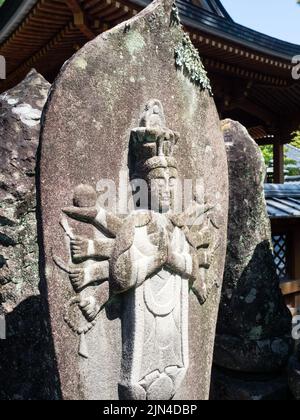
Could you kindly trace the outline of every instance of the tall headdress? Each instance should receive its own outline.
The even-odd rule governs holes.
[[[146,104],[145,109],[141,117],[139,127],[132,130],[130,140],[129,156],[130,174],[131,178],[142,177],[151,170],[159,168],[167,168],[172,167],[177,169],[177,164],[173,155],[175,146],[179,138],[179,134],[167,128],[162,103],[158,100],[152,99]]]

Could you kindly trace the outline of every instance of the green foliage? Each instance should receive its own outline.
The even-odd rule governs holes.
[[[293,139],[291,143],[291,145],[300,149],[300,130],[297,131],[293,133],[292,132],[293,138]],[[300,3],[300,0],[299,1]]]
[[[270,165],[273,160],[273,145],[266,145],[264,146],[260,146],[262,153],[263,154],[266,166],[269,167]]]
[[[284,164],[286,170],[288,170],[287,176],[299,176],[300,174],[300,169],[296,167],[296,163],[294,160],[290,159],[285,155]],[[273,145],[268,145],[264,146],[261,146],[261,148],[265,161],[267,167],[272,167],[273,161]],[[300,149],[300,129],[292,133],[292,141],[289,143],[293,146]],[[298,1],[300,5],[300,0]]]
[[[4,4],[5,0],[0,0],[0,7]]]
[[[287,176],[299,176],[300,174],[300,169],[296,167],[290,167],[292,166],[296,166],[297,162],[292,159],[288,158],[285,153],[284,164],[284,166],[286,170],[288,170]],[[267,145],[263,146],[260,146],[267,167],[272,167],[273,163],[273,145]],[[293,145],[300,148],[300,138],[299,138],[290,143]]]
[[[212,90],[208,76],[206,71],[203,65],[198,51],[194,46],[190,39],[189,35],[185,33],[183,37],[182,41],[175,50],[175,57],[176,67],[183,70],[190,78],[196,85],[200,86],[201,90],[207,89],[212,97]]]

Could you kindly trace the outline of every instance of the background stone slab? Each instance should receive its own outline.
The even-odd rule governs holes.
[[[261,399],[276,399],[276,395],[287,395],[287,378],[284,374],[294,343],[291,335],[292,321],[290,312],[286,306],[281,292],[272,250],[271,227],[267,212],[263,186],[266,172],[262,154],[258,146],[241,124],[231,120],[223,120],[222,125],[227,150],[229,173],[229,202],[228,243],[223,286],[217,328],[214,358],[213,398],[238,399],[252,399],[257,396]]]
[[[39,286],[39,274],[36,217],[36,200],[35,177],[36,155],[39,142],[41,113],[48,95],[50,84],[33,69],[20,84],[0,96],[0,214],[0,315],[6,316],[7,340],[0,340],[0,399],[24,399],[55,398],[55,390],[47,379],[51,363],[51,339],[47,330],[46,316],[42,310]]]
[[[291,335],[291,315],[285,304],[279,286],[279,279],[277,275],[272,250],[271,230],[270,221],[267,214],[263,185],[266,171],[262,155],[259,148],[243,126],[237,122],[225,119],[222,123],[228,155],[230,200],[228,232],[228,244],[225,268],[223,288],[218,322],[215,352],[215,364],[230,369],[247,372],[271,372],[285,367],[294,344]]]

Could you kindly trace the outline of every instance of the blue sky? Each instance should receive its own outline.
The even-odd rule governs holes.
[[[296,0],[221,0],[224,6],[232,17],[236,22],[271,36],[300,45],[300,5],[297,5]]]

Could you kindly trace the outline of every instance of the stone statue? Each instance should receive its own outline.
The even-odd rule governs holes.
[[[97,322],[97,316],[106,303],[97,301],[89,292],[89,287],[108,282],[109,290],[107,301],[117,295],[122,295],[122,339],[123,343],[121,375],[119,383],[120,398],[144,400],[171,399],[180,387],[189,366],[189,342],[188,335],[189,291],[195,292],[201,304],[206,298],[205,272],[209,267],[218,243],[214,238],[213,230],[214,210],[196,198],[187,210],[179,215],[174,213],[173,206],[178,176],[177,163],[173,153],[180,135],[166,127],[162,103],[157,100],[149,100],[140,119],[140,126],[131,131],[129,151],[130,180],[141,179],[147,182],[149,195],[149,204],[147,208],[136,209],[125,219],[112,214],[97,205],[97,193],[90,185],[80,185],[74,190],[73,207],[65,208],[61,223],[69,239],[72,262],[68,268],[59,258],[54,257],[56,264],[68,273],[76,295],[70,302],[64,319],[74,331],[81,336],[79,354],[87,359],[88,353],[85,336]],[[75,220],[89,224],[105,235],[105,239],[90,239],[76,236],[69,226],[66,215]],[[79,307],[84,318],[79,321],[74,316],[74,309]]]

